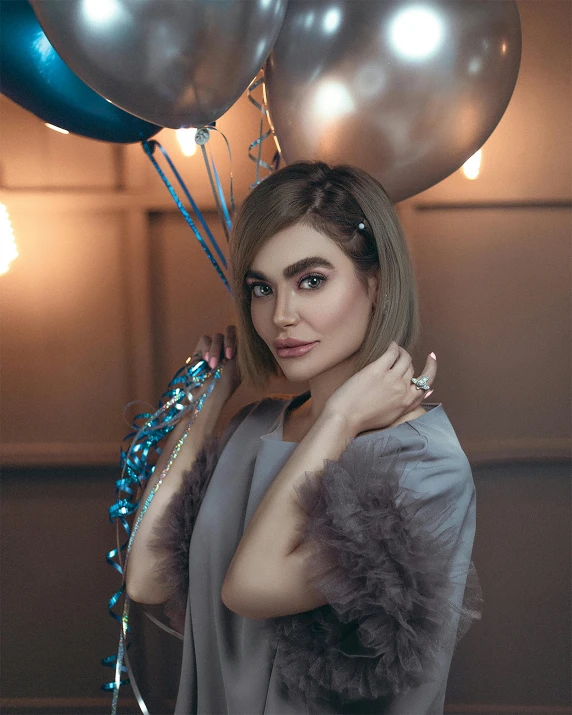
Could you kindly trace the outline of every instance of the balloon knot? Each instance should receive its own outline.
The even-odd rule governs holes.
[[[200,145],[204,145],[209,141],[210,137],[210,132],[208,127],[203,127],[198,129],[195,136],[195,140],[196,144]]]

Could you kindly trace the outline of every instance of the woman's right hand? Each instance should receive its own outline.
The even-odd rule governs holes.
[[[242,381],[237,358],[237,349],[236,326],[228,325],[224,334],[216,333],[212,339],[210,335],[203,335],[199,340],[193,354],[197,354],[207,361],[211,369],[215,369],[220,362],[224,363],[221,375],[214,390],[224,393],[227,401],[240,385]]]
[[[326,403],[326,407],[335,413],[347,416],[355,435],[367,431],[386,428],[397,420],[419,408],[423,400],[431,393],[418,388],[412,381],[414,370],[410,354],[393,340],[387,350],[378,358],[351,376],[331,394]],[[422,373],[432,386],[437,372],[436,359],[429,355]]]

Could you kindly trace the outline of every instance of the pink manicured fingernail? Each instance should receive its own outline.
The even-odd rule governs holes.
[[[208,363],[209,361],[209,352],[205,352],[204,356],[204,360]]]
[[[433,392],[433,390],[430,390],[425,393],[425,398],[429,397]]]
[[[232,349],[231,347],[227,347],[225,350],[225,354],[227,359],[230,359],[232,355]]]
[[[434,352],[431,352],[430,354],[430,358],[431,357],[435,360],[436,360],[436,356]]]
[[[212,356],[210,360],[208,361],[211,368],[213,368],[216,366],[217,360],[216,356]]]

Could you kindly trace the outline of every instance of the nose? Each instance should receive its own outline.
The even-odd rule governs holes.
[[[273,317],[273,321],[278,328],[282,328],[288,325],[296,324],[298,318],[294,298],[288,290],[283,291],[277,291],[277,295],[276,300]]]

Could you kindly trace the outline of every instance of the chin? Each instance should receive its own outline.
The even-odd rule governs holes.
[[[325,364],[309,360],[305,364],[301,361],[294,365],[294,361],[298,361],[298,358],[290,359],[285,359],[281,361],[277,359],[278,364],[287,380],[295,383],[299,382],[304,383],[335,367],[348,358],[342,355],[341,357]]]
[[[309,364],[305,365],[300,364],[296,365],[292,365],[290,361],[286,359],[282,360],[276,359],[276,361],[283,373],[285,378],[290,381],[296,383],[302,383],[311,379],[322,372],[323,370]]]

